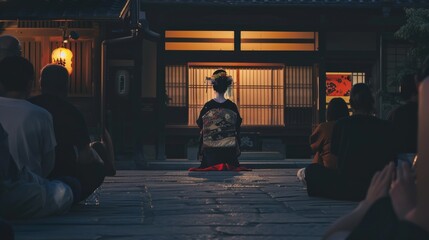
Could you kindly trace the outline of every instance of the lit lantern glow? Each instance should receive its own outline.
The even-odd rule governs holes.
[[[65,67],[68,71],[69,75],[71,75],[73,69],[72,68],[72,59],[73,55],[72,51],[66,48],[61,47],[54,50],[53,51],[51,56],[52,60],[52,63],[61,65]]]

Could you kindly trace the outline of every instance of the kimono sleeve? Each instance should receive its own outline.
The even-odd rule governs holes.
[[[319,124],[313,132],[309,138],[310,143],[310,147],[313,153],[319,152],[322,141],[321,132],[321,125]]]

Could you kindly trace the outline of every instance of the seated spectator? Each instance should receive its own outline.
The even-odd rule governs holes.
[[[0,61],[4,59],[5,57],[10,56],[21,56],[21,47],[19,41],[14,37],[10,35],[3,35],[1,36],[0,37]]]
[[[10,219],[35,218],[64,213],[69,210],[74,200],[80,199],[80,188],[79,183],[71,178],[65,178],[58,180],[49,181],[33,173],[24,166],[22,169],[18,169],[9,151],[8,140],[8,135],[0,124],[0,184],[1,188],[0,197],[0,217]],[[0,230],[2,239],[8,234],[6,230]]]
[[[328,103],[327,114],[327,122],[319,124],[310,137],[310,146],[315,156],[313,160],[313,163],[321,164],[327,168],[333,169],[337,169],[337,163],[336,156],[331,154],[330,150],[332,130],[337,120],[344,118],[349,116],[348,108],[346,102],[341,98],[334,98]]]
[[[54,166],[56,141],[54,134],[52,119],[51,115],[44,109],[32,104],[25,100],[29,94],[32,86],[34,75],[34,70],[32,64],[23,57],[6,57],[0,63],[0,70],[1,74],[0,83],[0,114],[0,122],[9,136],[9,150],[19,170],[25,166],[29,170],[43,177],[48,177]]]
[[[394,109],[389,115],[388,120],[392,123],[394,130],[394,136],[396,140],[396,147],[397,153],[403,154],[410,153],[417,153],[417,113],[418,109],[417,100],[417,87],[416,78],[414,74],[409,74],[404,77],[401,82],[401,96],[405,99],[406,103]]]
[[[352,116],[338,120],[333,129],[331,141],[331,153],[337,157],[337,169],[335,170],[326,168],[322,165],[316,164],[309,165],[305,171],[305,179],[307,183],[307,190],[309,195],[336,199],[351,200],[363,200],[373,174],[377,171],[381,169],[389,162],[394,160],[393,140],[391,136],[392,129],[389,123],[372,116],[374,100],[368,86],[364,84],[357,84],[352,87],[350,98],[350,102],[353,112]],[[306,176],[312,176],[310,179]]]
[[[382,172],[378,172],[374,175],[365,200],[360,203],[356,209],[347,215],[341,218],[333,224],[327,232],[324,239],[361,239],[394,240],[409,239],[418,240],[429,239],[429,193],[427,190],[429,186],[429,179],[428,175],[429,169],[429,148],[426,147],[429,140],[429,130],[428,126],[429,118],[429,112],[427,104],[429,100],[429,61],[425,61],[423,65],[422,72],[417,79],[426,79],[419,88],[418,145],[418,153],[419,159],[416,167],[417,173],[416,178],[407,163],[403,163],[398,166],[395,175],[393,163],[386,167]]]
[[[333,128],[336,121],[345,117],[349,116],[348,108],[346,102],[341,98],[333,98],[328,105],[326,117],[327,117],[327,122],[322,123],[317,126],[310,137],[310,146],[314,156],[312,164],[319,164],[324,167],[329,169],[337,170],[337,160],[335,155],[331,154],[330,150],[331,144],[331,137]],[[298,170],[297,175],[298,179],[306,185],[305,178],[312,178],[311,174],[312,172],[308,172],[309,176],[305,176],[305,168],[303,168]]]
[[[2,35],[0,39],[0,71],[2,75],[0,82],[0,118],[9,125],[11,134],[20,134],[12,137],[15,151],[15,155],[24,156],[23,161],[14,161],[10,153],[8,135],[0,122],[0,184],[1,188],[0,201],[0,217],[16,219],[20,218],[41,217],[49,215],[63,213],[69,209],[74,200],[80,199],[80,184],[75,180],[66,176],[61,181],[57,180],[51,181],[44,179],[30,171],[30,166],[43,175],[47,175],[51,170],[53,158],[51,148],[55,143],[52,132],[52,124],[49,113],[23,100],[28,94],[30,89],[34,72],[31,63],[20,57],[21,51],[19,41],[11,35]],[[0,230],[2,239],[13,238],[13,232],[6,228]],[[42,147],[40,152],[37,146]],[[44,141],[38,140],[43,137]],[[8,106],[9,101],[12,106]]]
[[[108,149],[101,143],[96,143],[92,145],[100,154],[95,153],[90,146],[90,138],[84,118],[80,111],[67,100],[69,74],[66,68],[62,66],[54,64],[49,64],[42,69],[40,82],[42,94],[28,99],[28,101],[45,109],[52,115],[55,135],[57,141],[57,145],[55,149],[55,165],[53,170],[50,175],[51,178],[66,176],[76,177],[80,181],[82,188],[82,198],[84,199],[102,184],[106,173],[110,175],[114,175],[113,158],[113,154],[108,152],[112,147]],[[108,167],[108,171],[105,171],[104,163]]]

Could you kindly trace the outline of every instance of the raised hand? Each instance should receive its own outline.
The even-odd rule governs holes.
[[[416,207],[416,202],[417,194],[414,174],[412,172],[408,164],[404,162],[397,167],[396,175],[396,179],[393,180],[391,186],[389,193],[391,198],[393,207],[396,214],[399,219],[404,219],[407,213],[411,211],[412,209]]]
[[[385,167],[380,173],[380,171],[375,173],[371,181],[371,183],[368,189],[366,197],[362,202],[361,204],[368,205],[366,206],[371,206],[374,202],[382,197],[387,196],[390,187],[393,179],[395,166],[393,162],[392,162],[385,166]]]

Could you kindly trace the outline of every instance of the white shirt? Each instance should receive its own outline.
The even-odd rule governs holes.
[[[47,160],[43,158],[44,155],[55,150],[56,142],[54,133],[52,117],[50,113],[44,109],[22,99],[17,99],[0,97],[0,122],[5,130],[8,134],[9,146],[10,152],[18,168],[21,169],[25,166],[33,172],[45,178],[52,170],[54,166],[54,159]]]

